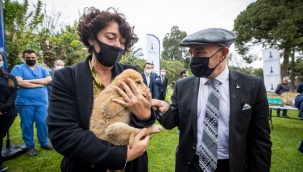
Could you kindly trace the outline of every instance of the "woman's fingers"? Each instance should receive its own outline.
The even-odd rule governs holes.
[[[128,78],[128,82],[132,91],[132,92],[135,96],[142,95],[142,92],[141,94],[137,86],[132,79]],[[139,84],[143,84],[145,83],[141,83]]]

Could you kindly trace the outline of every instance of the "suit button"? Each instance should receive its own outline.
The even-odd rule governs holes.
[[[91,168],[94,168],[94,165],[91,165]]]
[[[192,147],[193,150],[195,150],[195,147]]]
[[[189,162],[186,163],[189,165],[191,165],[191,163]]]

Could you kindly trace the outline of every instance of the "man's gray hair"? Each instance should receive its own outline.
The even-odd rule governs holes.
[[[288,75],[287,77],[286,75],[283,79],[284,82],[286,79],[289,79]]]
[[[54,65],[55,67],[58,61],[62,61],[64,66],[65,64],[65,62],[63,60],[59,59],[58,59],[54,61]]]

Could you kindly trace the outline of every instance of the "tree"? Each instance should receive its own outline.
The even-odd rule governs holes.
[[[29,4],[28,0],[24,0],[23,4],[18,2],[19,1],[4,0],[4,7],[3,11],[5,28],[6,44],[7,56],[9,66],[8,71],[9,71],[17,64],[21,63],[20,56],[24,49],[35,49],[35,50],[39,49],[39,36],[37,35],[39,26],[40,26],[43,20],[43,14],[41,14],[42,6],[42,1],[38,0],[37,4],[34,7],[35,11],[28,11]],[[39,55],[39,52],[36,53]]]
[[[162,59],[161,62],[161,68],[164,68],[166,71],[166,77],[168,78],[169,82],[178,80],[180,77],[180,73],[184,68],[184,64],[182,62],[174,60],[166,60]]]
[[[187,34],[185,31],[180,31],[178,26],[173,26],[171,30],[171,32],[166,34],[163,40],[163,50],[161,55],[162,59],[168,60],[168,59],[172,60],[176,60],[183,61],[187,57],[189,57],[189,54],[187,48],[183,47],[180,47],[179,44],[182,40],[184,38],[188,35]]]
[[[235,42],[235,46],[239,53],[244,56],[244,60],[249,63],[253,62],[255,55],[248,54],[250,47],[259,44],[263,47],[267,47],[276,48],[284,51],[283,55],[284,59],[282,67],[282,76],[286,76],[289,62],[288,60],[290,56],[292,48],[298,47],[302,48],[303,44],[303,17],[302,13],[303,9],[303,0],[295,0],[291,1],[285,0],[256,0],[258,1],[251,4],[243,11],[238,15],[235,21],[234,26],[234,30],[237,36]]]
[[[70,66],[84,59],[88,54],[83,44],[79,41],[78,36],[76,33],[77,22],[74,22],[73,26],[68,25],[55,35],[50,37],[49,39],[52,43],[54,46],[55,59],[65,59],[66,63],[66,66]],[[45,59],[45,63],[49,66],[52,66],[53,62],[54,59]]]
[[[140,48],[132,47],[130,52],[123,55],[123,56],[120,62],[123,63],[125,63],[126,62],[131,64],[137,67],[140,72],[142,72],[144,68],[144,64],[146,63],[146,60],[142,58],[139,57],[143,57],[142,48]]]
[[[122,60],[121,58],[121,63],[126,62],[130,62],[128,63],[134,64],[134,62],[137,58],[142,57],[143,57],[142,48],[140,48],[136,49],[136,47],[132,47],[130,52],[123,55]]]
[[[253,75],[260,77],[263,79],[264,78],[263,75],[263,69],[261,68],[257,68],[259,69],[255,69],[253,72]]]

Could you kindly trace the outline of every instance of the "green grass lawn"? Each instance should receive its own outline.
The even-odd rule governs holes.
[[[271,172],[303,172],[303,154],[297,150],[300,143],[303,138],[303,121],[299,121],[294,119],[279,118],[274,116],[277,111],[273,110],[273,119],[274,129],[271,133],[271,139],[273,143],[272,152],[272,159]],[[159,134],[153,135],[148,147],[149,161],[149,172],[173,172],[175,163],[175,150],[178,143],[178,136],[176,128],[172,130],[164,130]],[[62,156],[54,150],[48,151],[40,148],[36,137],[35,135],[36,149],[39,156],[31,157],[26,154],[26,153],[13,159],[4,162],[5,165],[9,166],[9,172],[55,172],[60,171],[60,164]],[[10,129],[10,134],[11,144],[20,143],[18,144],[23,144],[19,123],[20,123],[19,117],[17,117],[13,125]],[[298,111],[289,110],[288,115],[293,118],[297,118]],[[169,100],[171,93],[171,89],[168,92],[167,100]]]

